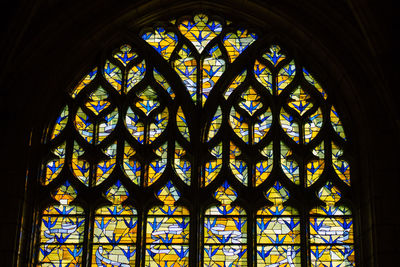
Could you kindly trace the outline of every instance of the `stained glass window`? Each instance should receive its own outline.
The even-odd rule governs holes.
[[[281,44],[269,41],[267,32],[253,30],[211,14],[195,14],[176,18],[141,30],[133,42],[127,42],[104,52],[103,60],[91,68],[68,94],[69,99],[53,122],[45,140],[39,187],[48,194],[45,207],[39,211],[41,220],[37,241],[36,266],[281,266],[355,266],[354,235],[350,171],[351,157],[347,148],[349,140],[339,112],[322,85],[307,69],[307,65]]]

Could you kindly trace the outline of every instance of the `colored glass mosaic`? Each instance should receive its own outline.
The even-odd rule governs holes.
[[[156,28],[154,32],[149,32],[145,34],[142,35],[142,39],[144,40],[156,50],[164,59],[168,60],[170,57],[177,44],[178,39],[176,34],[175,33],[166,31],[164,28],[158,27],[160,28]]]
[[[222,120],[222,112],[220,107],[219,105],[216,111],[211,120],[210,126],[207,138],[207,141],[209,141],[216,135],[219,130],[221,126]]]
[[[322,127],[323,123],[323,116],[320,108],[318,108],[315,113],[314,113],[309,117],[307,122],[304,125],[304,143],[306,144],[312,141],[317,135]]]
[[[249,141],[249,127],[247,122],[246,124],[244,117],[233,108],[232,108],[230,113],[229,122],[232,128],[236,135],[246,143],[250,142]]]
[[[154,67],[153,75],[155,79],[158,83],[159,84],[166,90],[173,100],[175,98],[175,94],[170,85],[161,73],[155,68]]]
[[[144,138],[145,134],[144,133],[145,129],[143,121],[141,120],[137,114],[133,112],[131,108],[128,108],[125,120],[127,128],[130,133],[140,144],[144,144]]]
[[[255,62],[254,69],[254,73],[256,78],[269,92],[271,94],[273,93],[272,74],[268,67],[257,60]]]
[[[187,141],[190,141],[190,137],[188,124],[186,120],[184,112],[183,112],[181,107],[179,107],[177,112],[176,119],[177,126],[179,131],[182,135]]]
[[[207,266],[213,266],[216,264],[231,264],[231,266],[239,266],[247,261],[247,221],[246,214],[242,208],[230,206],[231,204],[237,197],[236,191],[225,181],[216,191],[214,195],[217,200],[220,201],[221,205],[212,207],[205,212],[204,231],[204,264]]]
[[[103,74],[104,76],[111,86],[119,92],[123,91],[122,90],[122,73],[121,69],[116,66],[109,61],[107,60],[105,66],[104,64]]]
[[[334,267],[347,266],[352,267],[350,266],[355,266],[355,259],[354,246],[350,245],[343,246],[310,246],[311,260],[311,267],[324,266],[330,266]]]
[[[268,266],[285,267],[289,266],[294,267],[300,267],[301,263],[300,250],[301,252],[300,246],[281,245],[279,246],[257,246],[257,266]]]
[[[299,143],[299,124],[295,119],[293,116],[288,113],[282,108],[281,110],[280,117],[280,123],[282,128],[286,133],[294,142]]]
[[[90,110],[96,115],[99,115],[99,113],[108,108],[111,104],[107,99],[108,99],[108,95],[106,91],[102,88],[100,87],[95,91],[93,92],[89,95],[88,100],[85,104],[86,107]]]
[[[125,144],[124,148],[123,167],[126,174],[136,185],[140,185],[140,179],[142,170],[142,166],[140,162],[136,158],[135,156],[136,152],[134,148],[130,146],[126,141]]]
[[[106,160],[101,161],[97,164],[96,177],[96,185],[98,185],[108,178],[112,172],[114,168],[116,163],[117,147],[116,143],[115,143],[111,145],[106,149],[105,148],[104,154],[109,158]]]
[[[149,163],[147,171],[145,174],[145,185],[148,186],[156,182],[163,173],[167,165],[167,143],[163,143],[159,148],[153,150],[157,157],[157,159]]]
[[[150,125],[148,132],[148,143],[150,144],[154,142],[165,130],[168,124],[169,115],[169,111],[166,107],[161,113],[159,113],[153,117],[153,121]]]
[[[350,167],[349,163],[345,160],[344,160],[342,156],[343,154],[343,150],[338,146],[333,143],[332,144],[332,164],[336,173],[343,182],[344,182],[348,185],[350,185]]]
[[[191,14],[142,28],[141,41],[124,44],[107,51],[96,61],[98,65],[77,84],[45,133],[42,147],[47,150],[41,162],[39,187],[44,187],[43,203],[48,205],[39,214],[40,225],[34,227],[37,238],[35,264],[41,266],[187,266],[192,263],[208,266],[246,266],[250,263],[259,266],[299,267],[309,264],[313,266],[355,266],[355,221],[351,212],[350,161],[353,157],[340,117],[321,85],[303,66],[308,60],[293,57],[299,51],[288,51],[266,38],[221,17],[202,14]],[[195,243],[197,252],[191,247]]]
[[[44,176],[42,182],[45,185],[47,185],[55,179],[57,178],[61,171],[64,165],[65,161],[65,148],[66,144],[64,143],[58,147],[52,150],[53,158],[55,158],[51,160],[46,163],[44,169]]]
[[[40,243],[38,263],[42,265],[58,264],[61,266],[68,266],[68,264],[80,264],[82,260],[82,244],[84,236],[85,222],[82,209],[70,205],[72,201],[76,198],[77,192],[67,180],[51,195],[55,200],[59,202],[59,205],[54,205],[44,210],[41,220],[40,235]]]
[[[277,92],[278,95],[291,83],[294,78],[296,71],[296,69],[294,61],[291,61],[291,62],[283,67],[282,68],[279,72],[276,78],[276,82]]]
[[[72,93],[71,92],[71,97],[74,98],[96,77],[97,71],[97,67],[96,67],[83,78],[74,89]]]
[[[108,264],[112,266],[122,266],[131,264],[135,262],[135,257],[136,249],[135,245],[137,237],[137,223],[136,210],[129,206],[122,206],[121,204],[128,198],[129,194],[120,181],[117,181],[114,185],[109,188],[105,193],[106,198],[112,203],[112,205],[99,208],[96,212],[94,223],[93,237],[92,260],[98,266],[105,266],[102,264]]]
[[[248,71],[244,70],[238,74],[234,79],[227,89],[226,90],[224,94],[225,99],[228,99],[229,97],[236,88],[243,83],[246,77]]]
[[[242,101],[238,105],[245,110],[248,114],[252,116],[257,111],[261,108],[263,107],[263,106],[262,102],[257,92],[251,87],[242,93],[241,97]]]
[[[75,117],[75,124],[74,122],[75,127],[79,133],[84,139],[86,141],[90,143],[93,143],[93,133],[94,125],[87,114],[83,112],[81,108],[78,108],[78,110]]]
[[[56,121],[51,135],[51,139],[55,138],[56,137],[63,131],[66,126],[68,119],[69,112],[68,110],[68,106],[66,105],[62,110]]]
[[[237,31],[233,33],[229,33],[223,38],[223,42],[229,56],[230,62],[232,62],[250,45],[259,37],[254,33],[249,33],[247,29],[238,29]]]
[[[272,45],[269,49],[269,51],[264,54],[263,55],[262,57],[270,62],[275,67],[283,60],[287,57],[285,55],[281,53],[281,49],[280,46],[276,45]]]
[[[206,57],[203,61],[202,76],[202,84],[201,97],[202,105],[204,105],[209,95],[215,84],[223,74],[225,70],[225,61],[221,57],[221,52],[217,45],[209,50],[210,57]]]
[[[346,136],[340,119],[336,110],[332,105],[330,115],[331,124],[333,128],[338,135],[345,140],[346,140]]]
[[[314,148],[312,152],[314,158],[307,163],[306,166],[307,186],[310,186],[316,182],[324,171],[325,163],[324,156],[325,158],[324,146],[324,142],[322,142]]]
[[[327,99],[327,95],[326,93],[320,85],[312,76],[304,67],[303,69],[303,73],[306,80],[317,89],[324,99]]]
[[[90,165],[89,162],[82,158],[85,152],[83,148],[79,146],[78,142],[74,142],[74,145],[72,157],[72,170],[76,178],[78,178],[81,182],[87,186],[89,186]]]
[[[178,143],[175,143],[175,147],[174,164],[175,170],[178,175],[186,184],[190,185],[191,181],[190,182],[191,172],[191,164],[189,159],[188,159],[186,150],[181,147]]]
[[[283,171],[289,180],[296,184],[300,184],[299,167],[298,163],[294,160],[292,150],[287,147],[282,141],[281,143],[281,166]]]
[[[313,107],[313,105],[311,97],[305,90],[300,87],[297,87],[290,95],[290,99],[288,103],[288,106],[295,110],[298,113],[302,116],[309,110]]]
[[[218,21],[210,20],[209,17],[203,14],[199,14],[194,16],[193,20],[183,20],[178,26],[179,31],[181,32],[183,36],[187,38],[195,47],[200,54],[210,41],[219,34],[222,30],[222,25]]]
[[[147,219],[146,228],[146,243],[145,266],[187,266],[189,257],[189,248],[187,244],[189,243],[189,213],[187,209],[181,206],[176,206],[175,203],[179,198],[180,194],[170,180],[169,182],[157,192],[158,199],[164,203],[164,205],[150,209]]]
[[[96,144],[99,144],[109,136],[116,126],[118,121],[118,114],[119,114],[117,109],[116,109],[109,114],[105,116],[103,121],[98,125],[98,135]]]
[[[222,167],[222,143],[221,143],[216,146],[210,150],[211,155],[215,158],[214,159],[207,161],[204,166],[203,182],[204,186],[208,185],[216,178],[220,171]]]
[[[244,161],[239,159],[241,154],[239,147],[237,147],[232,141],[230,144],[230,167],[233,174],[237,179],[245,185],[248,185],[248,170],[247,163]]]
[[[174,68],[176,72],[182,80],[192,100],[196,103],[197,97],[197,62],[195,58],[190,56],[191,51],[185,44],[178,53],[180,58],[174,61]]]
[[[130,45],[125,44],[121,46],[120,49],[113,54],[113,57],[118,60],[125,66],[134,59],[138,57],[137,53],[135,53]]]
[[[265,112],[259,115],[256,121],[253,126],[253,143],[258,143],[266,136],[270,129],[272,124],[272,113],[270,108],[268,108]]]
[[[269,176],[272,170],[273,160],[273,143],[270,143],[270,144],[260,151],[261,155],[266,159],[261,161],[260,161],[255,164],[255,186],[258,186],[266,180]]]
[[[139,99],[136,103],[136,107],[140,110],[147,116],[153,111],[160,106],[156,92],[151,87],[147,87],[142,92],[138,93],[138,99]]]
[[[144,78],[146,71],[146,64],[144,60],[143,61],[134,66],[132,66],[129,70],[127,75],[127,79],[126,83],[127,83],[126,91],[128,92]]]

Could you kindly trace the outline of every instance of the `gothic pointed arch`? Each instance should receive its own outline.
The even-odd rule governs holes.
[[[37,186],[49,193],[42,201],[45,205],[38,207],[40,229],[36,234],[35,265],[88,266],[251,266],[355,266],[355,260],[350,167],[351,156],[347,150],[349,140],[339,113],[329,93],[308,69],[307,62],[273,35],[212,12],[203,12],[174,17],[156,24],[149,24],[137,31],[124,42],[103,51],[97,62],[68,93],[66,102],[48,132],[43,146],[47,151],[43,159]],[[49,215],[48,210],[56,199],[63,208],[53,208],[59,213]],[[75,212],[65,214],[67,209]]]

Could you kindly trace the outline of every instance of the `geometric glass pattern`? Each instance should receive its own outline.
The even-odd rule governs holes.
[[[97,62],[67,94],[68,101],[61,107],[44,138],[42,161],[37,186],[47,194],[43,201],[45,208],[40,210],[41,218],[35,262],[37,266],[303,266],[355,266],[353,217],[348,206],[352,203],[351,184],[351,153],[348,148],[350,137],[341,118],[340,107],[332,104],[329,92],[299,57],[279,43],[269,41],[266,33],[246,29],[239,23],[227,21],[220,16],[202,13],[179,17],[142,28],[132,40],[105,50]]]

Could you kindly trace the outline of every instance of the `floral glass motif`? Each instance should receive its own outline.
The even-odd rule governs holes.
[[[214,194],[215,199],[219,201],[221,205],[213,206],[205,211],[204,228],[204,266],[242,266],[246,264],[247,260],[247,221],[246,212],[241,208],[237,206],[233,206],[232,203],[237,197],[237,192],[225,181],[216,191]]]
[[[60,202],[45,209],[42,214],[40,232],[40,243],[38,261],[38,266],[50,266],[51,264],[59,266],[78,266],[82,264],[82,260],[84,256],[83,251],[83,244],[85,224],[85,218],[82,208],[70,204],[77,197],[77,193],[68,180],[58,188],[52,195],[53,199]]]
[[[316,207],[310,211],[310,236],[311,266],[319,266],[323,265],[338,266],[355,266],[353,223],[350,209],[344,206],[335,204],[341,199],[341,193],[338,188],[334,186],[332,182],[328,182],[322,187],[318,193],[318,197],[325,203],[325,206]]]
[[[102,207],[97,209],[94,221],[94,232],[92,252],[92,263],[99,267],[107,265],[116,266],[134,266],[136,257],[137,221],[137,213],[135,209],[129,206],[124,206],[123,202],[128,198],[129,194],[120,181],[118,181],[105,192],[106,199],[111,202],[111,205]]]
[[[157,193],[157,197],[164,205],[151,208],[148,213],[146,228],[146,241],[145,266],[163,266],[167,267],[178,266],[187,266],[189,258],[189,212],[185,207],[176,205],[175,202],[179,199],[180,194],[170,180],[166,185],[161,188]]]
[[[301,266],[300,249],[300,220],[297,210],[288,206],[284,206],[284,202],[288,200],[290,196],[289,192],[278,182],[274,182],[276,183],[267,191],[265,195],[268,200],[273,203],[273,206],[268,206],[261,209],[257,212],[256,227],[257,257],[257,266]]]
[[[38,186],[45,192],[52,191],[45,201],[49,206],[41,212],[36,266],[191,266],[305,266],[304,258],[313,266],[355,266],[353,217],[349,209],[341,203],[352,203],[350,168],[352,157],[342,119],[322,85],[307,69],[304,62],[280,44],[270,43],[258,31],[246,29],[219,16],[195,14],[176,18],[152,27],[148,25],[140,32],[141,42],[123,44],[104,52],[98,64],[77,83],[47,131]],[[302,196],[315,208],[306,210]],[[86,203],[84,209],[74,203]]]

